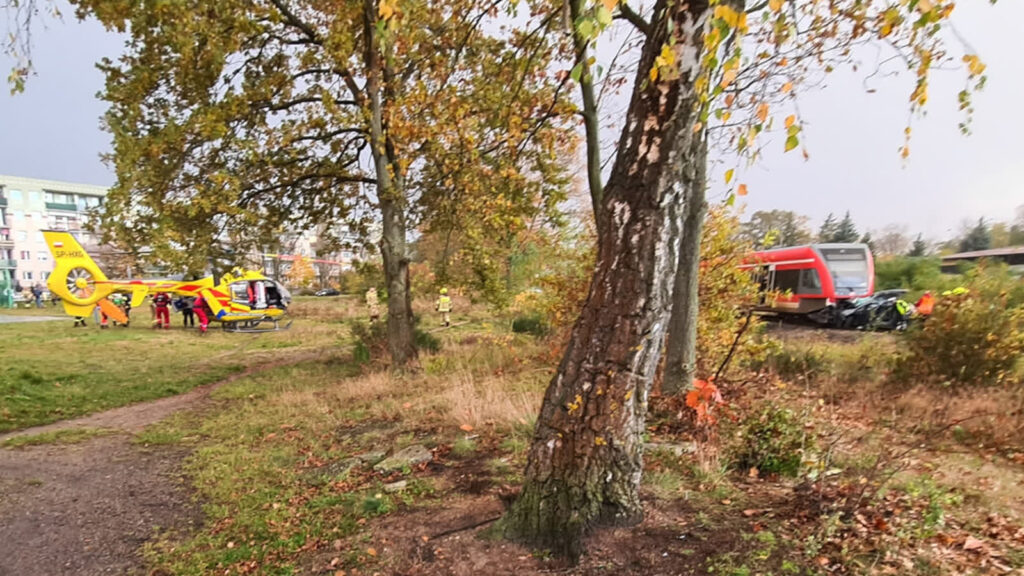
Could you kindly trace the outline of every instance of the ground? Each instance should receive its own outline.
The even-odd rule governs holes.
[[[886,391],[883,356],[901,345],[898,336],[785,328],[770,331],[782,343],[762,365],[735,368],[736,381],[719,383],[729,404],[712,444],[679,402],[659,398],[650,419],[643,496],[647,513],[642,525],[593,533],[579,566],[497,538],[495,524],[516,491],[540,396],[557,360],[557,343],[508,332],[509,321],[458,301],[453,329],[433,332],[443,349],[421,356],[419,370],[390,376],[377,363],[357,364],[347,323],[362,312],[353,299],[305,299],[296,305],[293,331],[259,336],[212,334],[207,340],[187,331],[73,329],[68,321],[0,325],[5,362],[0,371],[0,446],[0,574],[656,574],[1011,574],[1024,570],[1024,465],[1020,390],[989,389],[962,396],[939,390]],[[734,446],[768,405],[785,407],[798,442],[795,478],[738,466]],[[373,466],[386,456],[410,445],[428,449],[430,460],[380,472]],[[431,330],[429,303],[420,302],[425,327]]]

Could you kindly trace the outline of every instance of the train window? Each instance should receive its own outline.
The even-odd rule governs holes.
[[[869,282],[868,273],[867,257],[864,249],[844,249],[822,249],[822,253],[833,278],[836,290],[848,293],[860,290],[866,290]]]
[[[799,293],[813,295],[822,293],[822,287],[820,278],[816,269],[805,269],[801,271],[800,288]]]
[[[799,292],[801,274],[801,270],[775,270],[775,282],[774,287],[776,291],[784,293],[790,293],[795,294]]]

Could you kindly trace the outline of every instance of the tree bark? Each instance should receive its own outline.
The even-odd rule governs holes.
[[[662,381],[662,394],[675,395],[688,388],[696,376],[698,314],[699,310],[699,282],[701,239],[706,208],[706,168],[707,140],[695,138],[690,152],[695,162],[695,179],[687,195],[683,219],[683,230],[680,244],[679,259],[674,281],[673,302],[666,351],[666,364],[664,377]]]
[[[696,176],[694,162],[688,156],[693,138],[702,138],[696,125],[694,81],[699,71],[704,32],[709,10],[707,0],[680,3],[659,0],[654,7],[654,21],[640,57],[635,86],[615,162],[602,199],[607,222],[599,235],[597,264],[588,296],[558,370],[547,389],[528,456],[523,490],[502,523],[506,535],[575,559],[581,554],[583,534],[596,525],[637,523],[643,516],[638,490],[642,469],[642,441],[649,389],[659,363],[671,306],[671,284],[678,258],[679,228],[683,190],[690,189]],[[674,47],[680,75],[651,81],[647,77],[663,45]]]
[[[382,234],[380,245],[388,294],[388,312],[387,323],[388,345],[393,368],[401,368],[416,358],[411,301],[409,266],[411,258],[407,237],[406,200],[404,193],[404,182],[395,160],[396,153],[387,136],[384,123],[383,105],[386,89],[381,84],[387,73],[376,33],[377,7],[373,0],[364,0],[365,61],[367,73],[365,90],[370,117],[369,128],[370,149],[376,176],[378,201],[382,219]]]

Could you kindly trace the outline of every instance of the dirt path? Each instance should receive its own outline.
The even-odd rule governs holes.
[[[230,382],[269,369],[317,358],[318,352],[253,367],[232,376],[181,395],[124,407],[77,419],[26,429],[0,436],[0,442],[7,438],[70,428],[100,427],[121,430],[123,434],[99,437],[77,445],[50,445],[17,450],[0,449],[0,576],[82,576],[143,573],[139,547],[160,530],[188,529],[200,519],[198,508],[191,502],[187,484],[178,471],[185,452],[175,449],[144,449],[133,444],[129,435],[176,412],[201,406],[213,390]]]

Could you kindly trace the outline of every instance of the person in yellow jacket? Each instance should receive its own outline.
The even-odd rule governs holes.
[[[450,327],[450,313],[452,309],[452,303],[451,298],[446,294],[448,293],[446,288],[441,288],[439,297],[436,303],[436,310],[441,314],[442,320],[442,326],[446,327]]]

